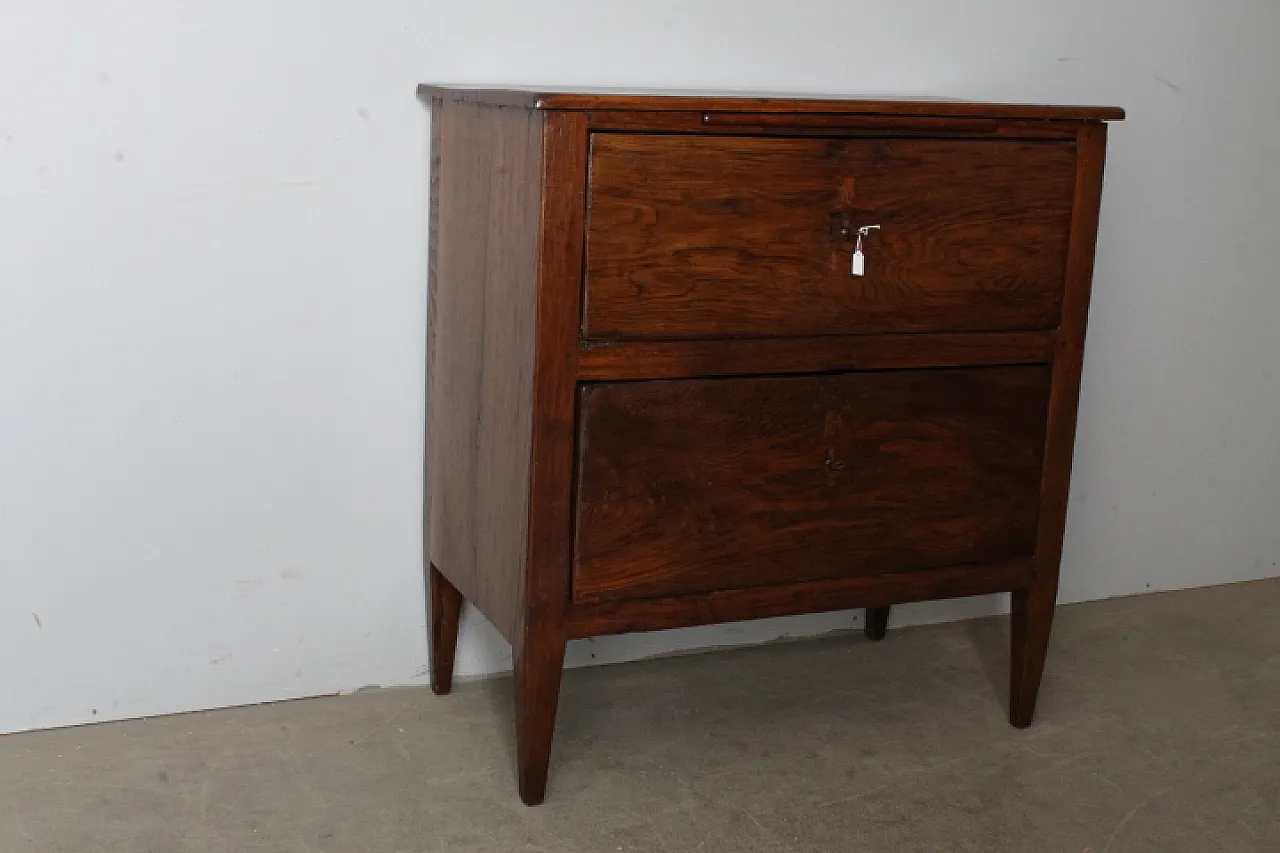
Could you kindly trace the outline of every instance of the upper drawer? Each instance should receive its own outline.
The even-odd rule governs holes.
[[[1075,152],[1070,142],[994,140],[774,138],[619,134],[599,133],[592,138],[583,334],[596,339],[661,339],[1053,328],[1059,319],[1074,182]],[[881,225],[863,241],[864,275],[854,276],[851,267],[857,227]]]

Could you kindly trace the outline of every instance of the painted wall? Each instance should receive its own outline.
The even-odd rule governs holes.
[[[1074,3],[790,0],[492,3],[199,0],[5,0],[0,6],[0,730],[15,730],[424,681],[425,639],[420,567],[427,115],[412,93],[418,81],[762,89],[843,93],[931,93],[982,99],[1121,103],[1132,117],[1113,131],[1062,593],[1071,600],[1280,575],[1280,297],[1275,260],[1280,238],[1280,110],[1277,105],[1279,7],[1268,1],[1088,0]],[[577,663],[850,627],[851,613],[575,644]],[[468,620],[460,670],[473,675],[508,667],[505,645],[479,619]],[[900,620],[919,621],[999,609],[995,599],[903,609]]]

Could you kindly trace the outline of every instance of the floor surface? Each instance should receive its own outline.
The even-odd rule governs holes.
[[[566,674],[546,805],[522,807],[514,790],[510,679],[462,685],[448,698],[421,689],[393,690],[0,738],[0,850],[4,853],[228,853],[234,851],[421,853],[425,851],[998,851],[1120,853],[1124,851],[1280,851],[1280,580],[1060,607],[1036,723],[1022,732],[1004,722],[1007,620],[994,619],[894,631],[879,645],[855,635],[576,671]]]

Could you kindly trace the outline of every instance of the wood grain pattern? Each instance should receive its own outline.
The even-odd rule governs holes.
[[[429,561],[508,638],[514,638],[519,608],[517,589],[525,568],[537,260],[543,113],[439,100],[433,106],[431,253],[429,263],[427,485]]]
[[[1043,502],[1037,546],[1037,563],[1042,572],[1056,572],[1061,559],[1089,306],[1091,292],[1097,229],[1101,199],[1106,140],[1106,125],[1086,124],[1081,127],[1077,146],[1079,153],[1066,273],[1066,286],[1061,323],[1054,358],[1053,389],[1050,399],[1043,485]]]
[[[418,92],[432,107],[426,531],[433,689],[448,692],[464,595],[513,643],[517,774],[522,801],[535,805],[545,794],[566,641],[573,638],[865,606],[868,638],[882,639],[892,604],[1013,591],[1010,722],[1024,727],[1033,717],[1056,601],[1105,144],[1103,120],[1123,117],[1120,109],[916,101],[475,90],[424,86]],[[854,228],[883,225],[866,243],[867,276],[849,274]]]
[[[1077,144],[1078,156],[1062,318],[1053,367],[1053,381],[1049,404],[1036,557],[1036,579],[1030,587],[1014,593],[1013,614],[1010,721],[1019,728],[1031,724],[1047,653],[1059,580],[1084,350],[1105,159],[1106,125],[1087,123],[1080,127]]]
[[[1073,120],[1119,120],[1124,118],[1124,109],[1111,106],[1004,104],[928,98],[858,98],[835,95],[809,95],[729,91],[675,94],[616,89],[593,92],[554,92],[514,88],[492,89],[461,86],[435,86],[423,84],[419,88],[419,97],[442,97],[468,101],[556,110],[623,110],[656,111],[679,110],[782,113],[837,112],[860,114],[943,116],[984,116],[998,118],[1060,119]]]
[[[1034,544],[1049,372],[1045,366],[839,374],[808,377],[662,381],[587,385],[582,389],[574,600],[580,602],[656,596],[945,566],[1031,556]]]
[[[1074,148],[1066,143],[993,140],[747,138],[625,134],[593,135],[584,335],[597,339],[657,339],[1042,329],[1058,325],[1075,164]],[[849,271],[857,225],[883,226],[865,241],[866,275],[857,278]]]
[[[651,379],[746,374],[823,372],[896,368],[1031,364],[1051,361],[1056,333],[1047,331],[997,333],[802,337],[794,338],[584,343],[579,356],[579,380]]]
[[[545,128],[545,173],[537,294],[538,333],[533,361],[532,463],[526,569],[520,583],[522,607],[514,648],[517,710],[517,754],[519,791],[525,804],[535,805],[544,798],[567,633],[566,609],[570,584],[578,331],[588,145],[586,117],[573,113],[550,113]]]
[[[672,597],[575,604],[569,610],[569,631],[572,638],[687,627],[751,619],[848,609],[861,606],[888,606],[892,604],[995,593],[1026,586],[1033,572],[1030,559],[978,566],[956,566],[938,569],[882,575],[865,575],[813,582],[732,589]]]

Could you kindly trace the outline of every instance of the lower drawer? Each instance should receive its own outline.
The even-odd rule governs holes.
[[[581,385],[573,599],[584,603],[913,570],[1030,556],[1034,548],[1050,377],[1049,366],[1029,366],[887,371],[802,376],[602,383]]]

